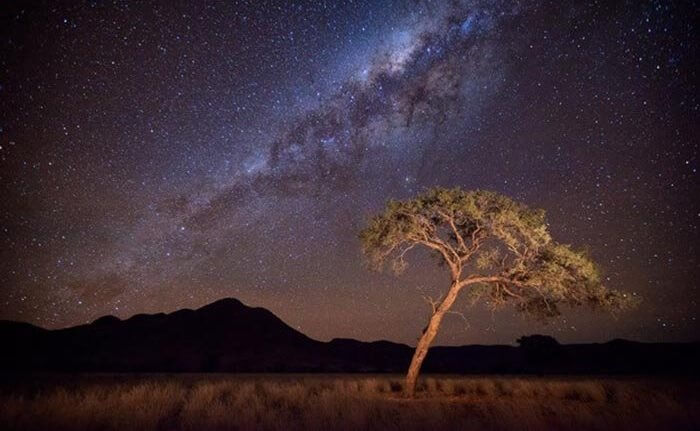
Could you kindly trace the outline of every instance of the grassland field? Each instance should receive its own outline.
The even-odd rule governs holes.
[[[368,430],[700,430],[700,381],[696,379],[627,377],[451,376],[430,375],[421,378],[416,398],[407,399],[402,396],[403,377],[398,375],[271,375],[197,374],[92,374],[88,375],[48,375],[4,376],[0,388],[0,429],[6,430]]]

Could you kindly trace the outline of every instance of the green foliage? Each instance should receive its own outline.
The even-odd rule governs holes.
[[[454,283],[461,287],[470,286],[470,297],[474,300],[483,299],[494,308],[512,302],[519,311],[543,318],[559,315],[559,305],[573,306],[584,305],[615,310],[632,304],[627,296],[603,286],[599,269],[587,255],[566,245],[557,243],[550,237],[543,210],[533,209],[497,193],[483,190],[467,191],[459,189],[432,188],[412,199],[402,201],[390,200],[382,213],[372,218],[367,226],[360,234],[363,250],[373,268],[380,269],[387,263],[397,274],[406,267],[405,254],[416,246],[423,246],[433,251],[450,269]]]

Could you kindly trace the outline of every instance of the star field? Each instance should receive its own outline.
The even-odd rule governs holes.
[[[650,341],[697,340],[698,328],[699,231],[698,164],[697,4],[693,2],[635,1],[546,2],[474,1],[365,1],[335,2],[238,1],[179,4],[171,2],[15,2],[0,9],[0,317],[55,328],[84,323],[108,313],[119,316],[197,307],[223,297],[235,297],[250,305],[265,307],[313,338],[353,337],[414,343],[430,310],[421,295],[437,295],[446,285],[444,272],[422,254],[414,254],[411,269],[399,278],[369,271],[363,264],[357,233],[388,198],[405,198],[433,185],[492,189],[546,210],[555,239],[587,248],[605,272],[606,284],[644,298],[638,309],[618,317],[577,310],[544,327],[507,311],[494,313],[480,307],[464,309],[466,320],[450,317],[437,341],[442,344],[509,343],[525,333],[549,333],[566,342],[601,341],[619,337]]]

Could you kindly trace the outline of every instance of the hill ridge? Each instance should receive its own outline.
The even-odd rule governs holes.
[[[204,372],[405,372],[414,349],[408,345],[387,340],[363,341],[350,338],[335,338],[327,342],[315,340],[295,329],[266,308],[249,306],[235,298],[223,298],[193,310],[185,308],[168,313],[136,314],[124,319],[109,315],[101,317],[88,324],[53,330],[48,330],[26,322],[0,321],[0,339],[6,347],[0,358],[0,367],[5,371]],[[602,343],[561,345],[551,337],[537,335],[520,338],[521,346],[495,345],[439,346],[431,348],[424,366],[425,372],[458,373],[516,373],[697,374],[695,363],[700,363],[700,343],[647,343],[618,339]]]

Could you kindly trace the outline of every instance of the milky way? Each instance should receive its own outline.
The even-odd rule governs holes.
[[[656,2],[454,2],[238,2],[177,6],[165,1],[149,5],[126,2],[75,2],[4,6],[1,16],[0,133],[1,228],[0,316],[53,328],[88,322],[106,313],[118,316],[193,308],[228,295],[271,310],[291,325],[315,338],[349,337],[414,342],[429,311],[421,296],[438,293],[447,276],[422,254],[415,254],[412,268],[399,278],[373,273],[363,265],[356,233],[387,198],[405,198],[433,185],[493,189],[547,210],[552,232],[561,241],[587,248],[603,268],[607,284],[644,298],[640,308],[619,318],[578,309],[546,327],[511,314],[475,307],[447,322],[439,343],[509,343],[524,333],[549,333],[564,341],[597,341],[620,337],[644,340],[694,340],[698,330],[698,226],[700,207],[697,198],[698,112],[696,23],[697,5]]]

